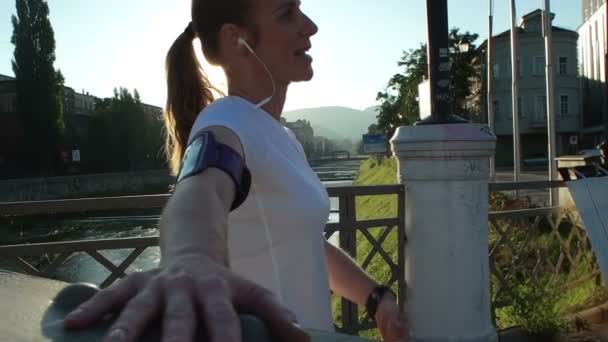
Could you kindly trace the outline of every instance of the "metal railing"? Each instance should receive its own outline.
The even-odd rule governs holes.
[[[602,286],[599,269],[585,231],[580,217],[574,208],[552,207],[519,209],[517,200],[512,198],[512,205],[518,209],[498,211],[489,213],[489,235],[491,283],[493,318],[495,323],[500,310],[511,305],[518,299],[524,287],[548,288],[553,287],[555,291],[565,292],[574,287],[587,282],[598,288]],[[564,181],[542,182],[508,183],[498,183],[489,185],[491,193],[537,189],[566,188]]]
[[[516,205],[512,208],[508,206],[489,213],[489,248],[493,318],[502,309],[512,304],[518,288],[531,280],[538,285],[558,281],[560,289],[566,289],[590,281],[601,287],[599,271],[580,219],[576,212],[562,208],[527,208]],[[325,237],[330,240],[338,232],[337,241],[340,247],[354,258],[366,270],[379,263],[389,272],[385,282],[397,291],[402,306],[406,288],[404,277],[405,219],[405,191],[402,185],[328,188],[329,197],[339,198],[339,221],[326,224]],[[67,260],[75,254],[85,254],[111,272],[100,284],[103,288],[128,273],[127,268],[149,248],[158,246],[158,237],[137,238],[34,244],[0,247],[0,260],[10,260],[23,271],[36,276],[49,277]],[[72,213],[125,209],[145,209],[162,208],[169,196],[164,195],[15,203],[0,203],[0,216]],[[336,322],[338,331],[353,334],[374,328],[374,323],[354,304],[343,298],[338,298],[334,304],[339,308]],[[398,211],[396,217],[358,220],[357,201],[361,196],[394,195],[397,202]],[[489,190],[492,194],[503,193],[520,193],[534,189],[561,188],[566,186],[564,182],[544,182],[498,183],[490,184]],[[122,260],[113,262],[100,251],[131,249]],[[28,258],[44,256],[47,260],[42,266],[33,265]],[[517,200],[510,196],[511,202],[517,204]]]
[[[390,275],[384,282],[395,289],[402,305],[405,292],[404,269],[403,271],[405,240],[404,216],[405,202],[404,187],[399,185],[388,186],[338,187],[327,188],[330,197],[339,198],[339,221],[327,223],[325,230],[325,237],[330,240],[337,232],[339,246],[358,262],[366,271],[376,258],[381,258]],[[42,277],[57,278],[56,272],[67,260],[78,254],[88,255],[111,273],[99,284],[102,288],[108,286],[118,279],[126,276],[128,268],[149,248],[157,247],[159,242],[158,237],[139,237],[118,239],[45,243],[7,246],[0,246],[0,258],[10,262],[19,270],[27,274]],[[155,195],[153,196],[136,196],[29,202],[0,203],[0,216],[13,216],[91,212],[110,210],[141,209],[161,209],[170,195]],[[396,217],[361,220],[357,219],[356,200],[358,196],[396,195],[399,209]],[[336,330],[343,333],[354,334],[376,327],[374,321],[366,315],[360,315],[358,306],[344,298],[337,298],[339,310],[336,322]],[[124,259],[114,262],[101,251],[130,250]],[[383,247],[389,236],[397,238],[397,250],[388,250]],[[34,264],[42,258],[46,262]],[[362,251],[364,244],[370,247]]]
[[[394,288],[398,295],[400,307],[403,307],[406,290],[404,271],[404,251],[406,239],[405,232],[405,191],[403,186],[397,185],[388,186],[358,187],[328,188],[330,197],[339,197],[339,223],[329,223],[326,227],[325,236],[328,240],[335,232],[339,232],[339,247],[348,253],[353,259],[358,260],[361,267],[367,271],[375,257],[380,257],[388,269],[390,276],[384,283]],[[397,195],[398,207],[397,217],[366,220],[357,220],[357,212],[356,197],[375,195]],[[340,308],[340,321],[342,325],[336,327],[339,332],[350,334],[357,334],[362,331],[372,329],[376,327],[374,320],[366,314],[360,316],[358,306],[342,297]],[[397,241],[396,250],[386,250],[383,245],[391,234]],[[362,255],[357,249],[367,243],[371,247]],[[376,236],[372,233],[377,229]]]

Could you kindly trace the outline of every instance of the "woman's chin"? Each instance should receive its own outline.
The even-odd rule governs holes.
[[[312,67],[308,68],[310,69],[304,71],[295,76],[293,80],[295,82],[304,82],[309,81],[313,78],[314,74]]]

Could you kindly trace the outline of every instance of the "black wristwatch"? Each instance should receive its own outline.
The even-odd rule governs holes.
[[[380,285],[375,287],[369,295],[366,302],[366,310],[369,315],[374,321],[377,310],[379,304],[386,293],[390,293],[396,298],[395,293],[388,286]]]

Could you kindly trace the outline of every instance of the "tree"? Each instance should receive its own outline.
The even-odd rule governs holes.
[[[391,137],[398,126],[412,125],[419,119],[418,85],[428,78],[427,44],[421,44],[419,48],[405,51],[401,59],[397,63],[399,67],[403,67],[402,73],[396,74],[390,79],[384,91],[378,93],[377,98],[380,104],[377,114],[378,128]],[[479,35],[466,32],[462,35],[457,27],[450,31],[449,38],[449,44],[451,52],[451,91],[452,109],[454,113],[469,116],[466,99],[472,94],[473,80],[475,76],[475,47],[473,43]],[[459,52],[459,46],[463,42],[470,43],[468,52]]]
[[[65,121],[64,116],[66,111],[65,104],[66,104],[65,97],[65,79],[60,69],[58,69],[55,76],[55,82],[56,89],[55,98],[56,110],[59,115],[57,119],[57,128],[59,133],[61,137],[65,137]]]
[[[166,167],[159,152],[162,147],[162,124],[159,118],[147,116],[144,110],[137,89],[131,94],[128,89],[120,87],[114,90],[113,98],[96,99],[95,110],[90,127],[88,141],[83,152],[83,161],[88,171],[103,172],[117,172],[141,170],[141,169]]]
[[[382,132],[383,131],[379,128],[378,124],[370,124],[372,125],[368,126],[368,134],[381,134]]]
[[[49,8],[47,2],[43,0],[16,0],[17,15],[12,15],[13,33],[11,41],[15,47],[12,67],[16,78],[17,98],[17,110],[23,138],[21,156],[21,164],[26,174],[41,175],[53,175],[60,171],[62,164],[60,156],[64,126],[63,113],[63,75],[54,69],[55,55],[55,44],[54,33],[49,18]]]
[[[376,99],[381,102],[378,111],[378,128],[390,136],[398,126],[406,125],[410,125],[417,121],[419,117],[418,92],[418,86],[428,74],[427,65],[427,60],[426,45],[423,44],[417,49],[404,52],[403,56],[397,64],[404,69],[402,74],[396,74],[390,79],[384,92],[379,92]]]
[[[472,43],[478,39],[478,34],[472,34],[468,32],[461,34],[458,28],[453,28],[450,32],[450,43],[455,53],[451,53],[451,101],[453,113],[464,117],[468,119],[473,119],[473,116],[481,114],[467,104],[467,99],[472,95],[474,91],[473,87],[474,79],[479,77],[478,69],[479,65],[477,57],[476,46]],[[469,44],[468,51],[458,51],[460,42]]]

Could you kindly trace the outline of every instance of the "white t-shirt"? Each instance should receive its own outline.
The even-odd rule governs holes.
[[[325,254],[323,232],[330,210],[330,204],[326,189],[308,164],[302,148],[292,131],[283,126],[268,113],[244,99],[234,96],[229,96],[213,102],[200,113],[192,128],[190,139],[203,128],[211,126],[222,126],[228,128],[238,136],[244,149],[246,164],[253,176],[249,195],[243,204],[229,215],[228,230],[229,257],[231,268],[237,273],[265,287],[275,293],[296,316],[302,327],[328,331],[333,331],[330,302],[330,293],[324,258]]]

